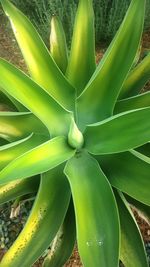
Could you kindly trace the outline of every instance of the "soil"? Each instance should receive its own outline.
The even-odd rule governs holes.
[[[23,59],[14,37],[11,31],[10,32],[10,27],[8,23],[8,20],[6,18],[5,19],[0,9],[0,22],[1,20],[0,29],[0,57],[2,57],[6,59],[10,62],[14,64],[21,69],[25,71],[27,71],[24,60]],[[147,221],[143,220],[135,211],[135,216],[141,230],[141,232],[144,238],[145,242],[150,242],[150,226],[145,222]],[[82,266],[77,249],[78,248],[75,248],[72,256],[65,266],[66,267],[80,267]],[[148,32],[143,35],[143,39],[142,52],[146,50],[147,52],[150,48],[150,29]],[[106,49],[106,44],[103,44],[102,47],[97,49],[97,62],[101,59]],[[41,259],[32,266],[34,267],[41,267],[41,263],[43,260]],[[1,259],[4,253],[5,253],[5,249],[1,249],[0,252],[0,257]],[[148,83],[145,88],[148,89],[150,88],[150,83]]]

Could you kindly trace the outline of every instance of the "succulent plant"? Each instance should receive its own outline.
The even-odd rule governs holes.
[[[0,156],[0,204],[21,196],[36,193],[36,197],[29,217],[21,233],[3,258],[0,267],[27,267],[32,265],[52,242],[52,249],[42,266],[47,267],[61,267],[67,260],[71,254],[76,238],[82,262],[85,267],[117,267],[120,259],[126,267],[148,267],[143,241],[129,205],[131,203],[140,208],[148,217],[150,202],[149,188],[150,160],[150,92],[139,94],[141,89],[150,77],[150,56],[148,55],[137,65],[137,58],[143,27],[145,7],[145,0],[132,0],[120,29],[97,67],[95,61],[94,14],[91,0],[80,0],[76,16],[72,41],[71,50],[68,57],[65,38],[61,23],[56,17],[52,18],[52,30],[50,40],[51,48],[49,52],[31,23],[18,9],[7,0],[0,0],[5,12],[9,17],[13,30],[29,70],[28,76],[4,59],[0,59],[0,80],[1,94],[5,104],[12,105],[13,111],[9,112],[0,112],[0,135],[1,139]]]

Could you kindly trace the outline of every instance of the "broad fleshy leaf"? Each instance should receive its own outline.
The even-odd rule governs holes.
[[[63,168],[59,167],[48,172],[42,175],[41,182],[37,196],[33,207],[29,217],[22,231],[12,246],[2,259],[1,266],[6,267],[14,267],[19,266],[24,267],[31,266],[42,253],[43,253],[55,236],[59,228],[63,221],[69,204],[70,198],[70,191],[68,183],[66,179],[61,172]],[[56,217],[56,210],[60,210],[59,211]]]
[[[79,95],[83,90],[85,86],[91,77],[96,68],[95,57],[95,46],[94,23],[94,15],[93,11],[92,0],[80,0],[79,3],[76,15],[73,34],[72,42],[71,46],[71,50],[69,58],[68,65],[66,73],[66,76],[71,83],[77,90],[77,94]]]
[[[150,78],[150,52],[134,69],[130,72],[122,88],[120,93],[119,98],[125,98],[133,96],[139,93],[142,88],[143,88],[145,84]]]
[[[9,141],[13,141],[26,137],[33,132],[37,134],[48,136],[49,136],[49,134],[47,128],[43,125],[39,119],[35,117],[32,113],[28,112],[20,113],[22,112],[0,112],[0,137],[1,137]]]
[[[31,135],[25,138],[18,141],[7,144],[0,147],[0,170],[2,170],[7,164],[13,160],[26,152],[39,145],[46,141],[47,141],[48,138],[44,137],[46,136],[32,134]]]
[[[128,98],[118,101],[117,102],[115,106],[114,113],[115,114],[116,114],[126,111],[130,110],[143,108],[148,107],[150,107],[150,92],[145,92],[147,93],[140,94],[133,97]]]
[[[126,267],[148,267],[148,264],[144,247],[144,242],[143,242],[141,234],[135,219],[130,209],[130,208],[123,195],[116,192],[115,196],[116,196],[117,203],[119,212],[119,215],[121,227],[121,244],[120,249],[121,247],[120,254],[120,258],[123,263]]]
[[[105,54],[103,58],[100,62],[96,70],[88,84],[83,92],[78,99],[78,111],[80,127],[84,127],[84,124],[88,124],[97,122],[108,117],[112,115],[115,104],[116,101],[122,86],[130,69],[132,66],[139,44],[141,37],[143,27],[145,6],[145,0],[132,0],[130,6],[122,24],[110,46]]]
[[[24,195],[37,192],[39,184],[39,177],[37,176],[33,177],[31,177],[27,179],[20,180],[12,182],[10,182],[7,184],[0,186],[0,205],[7,202],[17,198]]]
[[[147,205],[150,205],[150,194],[149,190],[150,186],[150,181],[149,177],[150,173],[150,164],[140,159],[134,155],[130,152],[124,152],[126,153],[121,153],[117,154],[101,156],[98,157],[98,160],[101,165],[104,172],[108,178],[112,186],[127,194],[133,198]]]
[[[61,21],[58,16],[53,15],[51,20],[51,24],[50,41],[50,52],[53,59],[61,71],[65,74],[66,70],[68,63],[68,51],[67,47],[65,33]]]
[[[82,262],[85,267],[97,266],[110,267],[114,267],[118,266],[119,248],[119,225],[117,209],[113,193],[110,186],[109,182],[100,168],[97,161],[89,155],[84,153],[77,155],[73,158],[68,161],[65,168],[65,173],[69,181],[71,188],[75,210],[76,220],[77,233],[77,237],[78,247]]]
[[[15,159],[6,166],[0,173],[0,184],[2,184],[19,179],[27,178],[28,177],[41,173],[45,172],[59,165],[67,160],[73,156],[75,152],[75,150],[71,149],[68,145],[65,137],[57,137],[40,145],[35,148],[30,150],[23,154],[19,157]]]
[[[150,140],[150,120],[147,118],[150,118],[150,107],[146,108],[134,110],[110,117],[110,118],[100,122],[92,125],[88,125],[84,135],[85,137],[85,146],[87,150],[91,153],[96,155],[123,152],[137,147],[142,145],[146,143]]]
[[[1,0],[1,3],[7,16],[9,17],[14,33],[23,55],[29,69],[29,71],[34,80],[41,86],[57,101],[63,106],[68,109],[74,109],[74,102],[75,92],[74,88],[70,85],[51,57],[49,52],[44,43],[38,34],[36,30],[32,24],[23,13],[18,10],[13,4],[6,0]]]
[[[45,125],[49,130],[52,136],[65,134],[67,132],[69,125],[71,113],[68,112],[64,109],[42,88],[26,75],[18,69],[6,61],[0,58],[0,86],[34,113]]]

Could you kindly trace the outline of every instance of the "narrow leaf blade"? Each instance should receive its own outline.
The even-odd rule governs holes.
[[[43,125],[39,119],[35,117],[32,113],[28,112],[0,112],[0,137],[1,137],[9,141],[15,141],[19,139],[21,139],[28,136],[32,133],[40,134],[42,135],[49,136],[49,133],[45,126]]]
[[[149,121],[150,113],[150,106],[149,108],[141,109],[134,110],[116,115],[99,123],[87,126],[85,133],[85,146],[89,152],[96,155],[101,154],[105,154],[123,152],[128,150],[142,145],[146,143],[150,140],[150,119]]]
[[[67,125],[69,119],[70,120],[71,113],[68,112],[61,106],[45,91],[36,83],[26,75],[18,69],[6,61],[0,58],[0,86],[12,96],[19,101],[35,114],[45,125],[49,130],[52,136],[65,134],[68,130]],[[34,101],[31,100],[34,99]],[[56,131],[57,128],[57,133]]]
[[[22,231],[12,246],[5,255],[0,264],[4,267],[8,266],[11,267],[21,266],[24,267],[31,266],[41,255],[48,247],[51,242],[55,236],[59,228],[63,221],[69,204],[70,198],[70,191],[68,183],[66,179],[63,175],[61,166],[42,175],[41,182],[38,193],[29,217]],[[56,217],[56,210],[60,210],[59,211]]]
[[[87,154],[82,153],[79,157],[75,157],[68,161],[65,169],[65,173],[69,181],[71,188],[75,210],[76,220],[77,233],[77,237],[78,247],[82,262],[84,266],[89,267],[93,266],[114,267],[118,266],[119,242],[119,228],[118,215],[115,200],[110,186],[105,176],[101,170],[96,160],[91,157]]]
[[[98,157],[98,160],[100,163],[104,172],[108,178],[112,186],[127,194],[133,198],[147,205],[150,205],[150,196],[149,192],[150,184],[149,173],[150,175],[150,164],[140,159],[134,155],[130,152],[124,152],[126,153],[121,153],[117,154],[101,156]]]
[[[96,67],[95,58],[95,47],[94,24],[94,16],[92,2],[91,0],[80,0],[79,3],[76,15],[73,34],[72,42],[71,46],[71,50],[69,58],[68,65],[66,73],[66,76],[71,83],[77,90],[77,94],[79,95],[82,91],[94,72]]]
[[[55,138],[50,140],[35,148],[28,151],[8,164],[0,173],[0,184],[3,184],[17,179],[21,179],[25,178],[41,173],[45,172],[51,169],[64,162],[74,155],[75,151],[75,150],[71,149],[68,145],[65,137],[57,137]]]
[[[121,98],[125,98],[133,96],[139,93],[142,88],[143,88],[145,84],[150,78],[150,52],[134,69],[130,72],[121,90],[119,97],[121,100]]]
[[[114,114],[116,114],[130,110],[143,108],[148,107],[150,107],[150,92],[145,92],[147,93],[140,94],[136,96],[124,99],[116,102],[115,108],[114,110]]]
[[[140,41],[143,28],[145,5],[145,0],[132,0],[130,6],[123,22],[120,28],[111,44],[103,58],[92,77],[85,89],[78,99],[78,109],[80,120],[81,127],[84,127],[84,124],[88,124],[97,122],[101,119],[104,119],[112,115],[114,106],[122,86],[130,69],[132,66]]]
[[[63,26],[59,17],[53,15],[51,20],[51,24],[50,41],[50,52],[53,59],[61,71],[65,74],[66,70],[68,63],[68,51],[66,41],[65,33],[63,27]]]
[[[68,109],[72,109],[74,106],[74,98],[75,90],[68,82],[52,59],[49,52],[38,34],[36,30],[31,23],[24,14],[20,11],[11,3],[7,0],[1,0],[1,2],[5,12],[9,17],[14,33],[23,55],[29,69],[31,75],[33,79],[51,95],[57,101],[63,106]]]
[[[128,204],[122,194],[119,194],[115,193],[119,212],[119,213],[121,228],[121,243],[120,258],[123,263],[126,267],[148,267],[148,264],[144,247],[144,242],[143,242],[141,234],[137,224]]]
[[[40,136],[33,134],[31,134],[31,135],[25,138],[18,141],[7,144],[0,147],[0,170],[1,170],[10,162],[21,155],[35,147],[41,144],[46,141],[47,141],[47,137],[46,139],[45,137],[40,135]]]

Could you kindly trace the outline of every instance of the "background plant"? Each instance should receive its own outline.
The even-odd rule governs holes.
[[[95,60],[94,21],[92,1],[80,0],[77,12],[69,57],[68,56],[66,44],[60,21],[53,17],[51,31],[51,54],[49,52],[29,20],[7,0],[1,0],[3,8],[11,20],[11,24],[29,70],[30,76],[25,74],[5,60],[0,59],[0,75],[1,97],[5,96],[5,104],[10,104],[14,112],[0,112],[0,137],[6,141],[6,145],[0,145],[0,202],[3,203],[25,195],[36,196],[31,213],[22,231],[1,262],[1,266],[17,267],[26,267],[31,265],[53,241],[53,249],[45,261],[43,266],[62,266],[71,254],[76,237],[81,258],[85,267],[96,267],[103,266],[118,267],[119,257],[127,267],[133,265],[140,267],[147,267],[148,265],[142,238],[129,205],[131,203],[144,212],[149,218],[150,210],[149,186],[150,156],[149,152],[150,124],[150,92],[138,94],[150,76],[150,53],[138,65],[139,48],[144,21],[145,2],[140,0],[132,0],[124,21],[100,63],[96,67]],[[136,20],[136,29],[134,26]]]

